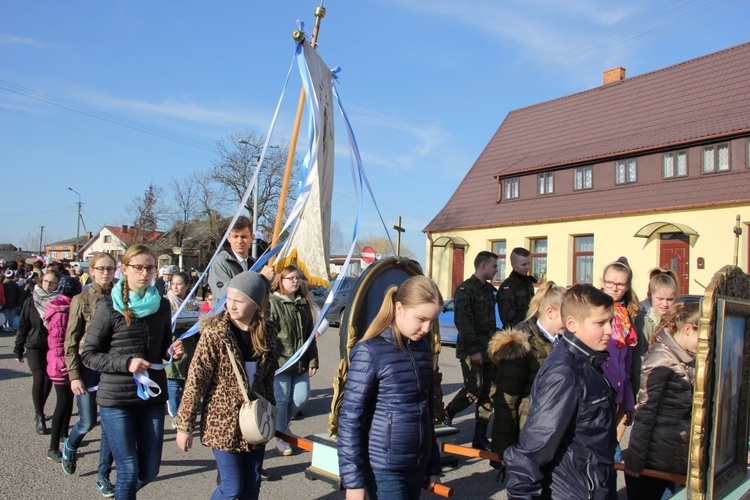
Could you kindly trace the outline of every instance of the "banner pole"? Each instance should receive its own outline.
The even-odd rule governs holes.
[[[291,136],[288,156],[287,158],[274,227],[273,231],[271,247],[275,247],[278,243],[284,216],[285,205],[293,168],[295,155],[301,122],[304,111],[306,96],[304,85],[301,90]],[[326,10],[321,3],[314,11],[316,19],[313,31],[312,39],[310,43],[312,48],[316,48],[318,35],[322,18],[325,16]],[[298,41],[304,40],[304,35],[300,30],[296,30],[293,34],[293,38]],[[276,257],[274,255],[269,262],[269,265],[273,265]]]

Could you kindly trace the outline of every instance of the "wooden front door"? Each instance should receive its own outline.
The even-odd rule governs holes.
[[[689,294],[689,259],[690,255],[689,236],[683,233],[665,233],[660,235],[660,268],[667,270],[672,269],[676,274],[679,280],[679,294]]]
[[[453,297],[457,288],[464,280],[464,255],[465,257],[464,247],[460,246],[454,246],[453,253],[452,279],[452,283],[450,291],[452,297]]]

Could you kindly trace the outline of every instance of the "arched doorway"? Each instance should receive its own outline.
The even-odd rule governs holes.
[[[690,248],[695,242],[699,235],[695,230],[685,224],[665,222],[654,222],[644,226],[633,236],[646,238],[647,242],[659,238],[659,267],[667,270],[671,269],[678,276],[679,294],[688,294],[690,282]]]

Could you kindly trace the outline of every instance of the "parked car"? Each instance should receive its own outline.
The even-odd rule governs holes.
[[[450,299],[444,302],[443,309],[438,319],[441,339],[441,344],[446,345],[455,346],[457,341],[457,329],[454,322],[454,299]],[[496,306],[495,308],[496,324],[498,329],[502,328],[502,323]]]
[[[354,285],[357,279],[356,277],[344,277],[338,292],[334,297],[330,307],[325,317],[331,326],[340,326],[351,293]],[[322,308],[331,288],[317,287],[310,292],[314,303]],[[331,287],[332,285],[335,280],[331,280]]]

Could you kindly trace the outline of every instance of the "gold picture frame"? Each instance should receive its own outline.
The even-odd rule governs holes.
[[[705,293],[702,303],[699,325],[699,343],[696,358],[696,375],[688,471],[687,498],[698,500],[720,498],[747,477],[747,465],[750,388],[750,277],[737,267],[727,266],[715,274]]]

